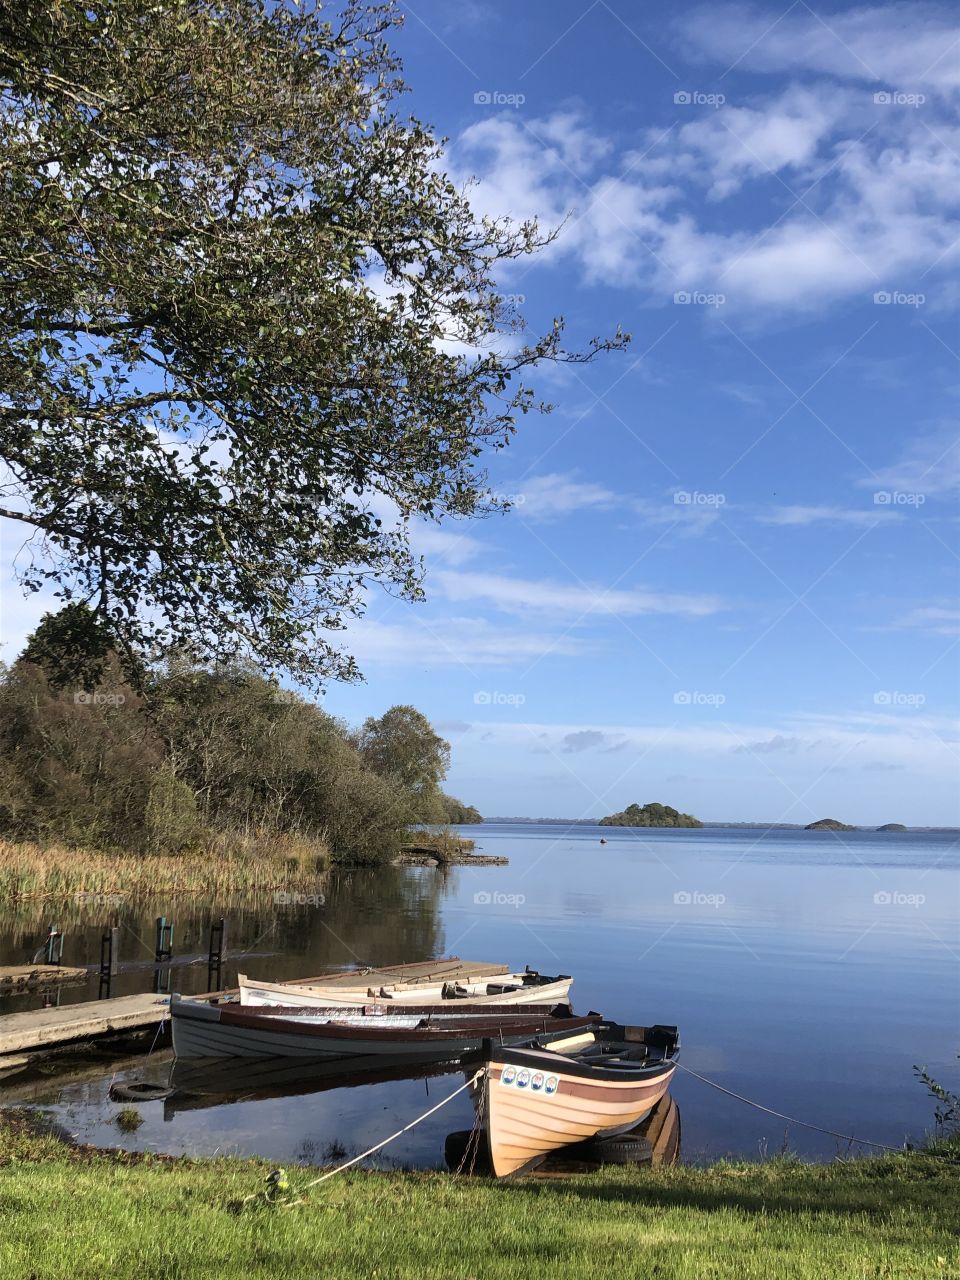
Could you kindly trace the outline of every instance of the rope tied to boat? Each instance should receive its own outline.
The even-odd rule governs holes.
[[[902,1153],[904,1148],[864,1139],[835,1131],[795,1118],[756,1102],[725,1087],[693,1070],[678,1061],[675,1065],[709,1086],[754,1108],[793,1124],[854,1143],[860,1144],[896,1153]]]
[[[468,1080],[436,1104],[403,1127],[360,1154],[304,1184],[295,1191],[299,1198],[285,1201],[278,1199],[278,1193],[286,1193],[289,1187],[282,1169],[276,1169],[269,1176],[267,1190],[248,1195],[239,1203],[241,1207],[249,1202],[258,1201],[282,1208],[293,1208],[305,1202],[301,1193],[332,1178],[376,1153],[433,1115],[462,1093],[479,1083],[485,1075],[485,1068],[481,1068]]]

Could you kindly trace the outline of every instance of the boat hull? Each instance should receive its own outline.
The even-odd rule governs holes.
[[[503,1178],[536,1166],[548,1153],[591,1138],[617,1135],[636,1127],[667,1092],[676,1067],[673,1061],[662,1061],[629,1074],[630,1078],[608,1078],[573,1067],[563,1056],[546,1050],[493,1050],[477,1092],[482,1095],[482,1113],[494,1175]]]
[[[355,1010],[349,1021],[337,1010],[328,1010],[333,1018],[325,1018],[322,1011],[284,1010],[280,1017],[275,1010],[252,1010],[233,1005],[212,1005],[173,997],[170,1008],[174,1051],[177,1058],[296,1057],[323,1060],[361,1058],[382,1054],[413,1063],[445,1062],[476,1053],[488,1038],[504,1044],[524,1044],[538,1038],[553,1039],[568,1035],[572,1030],[593,1025],[598,1018],[557,1017],[538,1009],[528,1015],[511,1010],[494,1016],[440,1015],[428,1010],[424,1019],[409,1013],[390,1017],[372,1009],[364,1015]]]
[[[488,1006],[519,1005],[548,1005],[562,1003],[568,999],[572,978],[564,976],[552,982],[524,984],[524,974],[506,974],[478,981],[457,982],[468,994],[450,997],[443,994],[445,984],[425,985],[419,983],[383,989],[389,993],[383,997],[372,994],[362,998],[364,1004],[391,1006],[406,1004],[445,1007],[453,1005]],[[249,978],[242,974],[238,976],[240,1005],[255,1007],[292,1006],[307,1008],[356,1005],[358,1001],[358,992],[324,985],[286,983],[270,983]],[[486,994],[489,985],[510,986],[514,989]]]

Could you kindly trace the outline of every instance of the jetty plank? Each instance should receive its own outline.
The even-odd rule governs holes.
[[[169,996],[159,996],[153,993],[140,994],[80,1003],[53,1008],[12,1013],[0,1016],[0,1055],[20,1052],[148,1026],[161,1021],[169,1013]]]
[[[43,964],[30,965],[0,965],[0,992],[9,994],[10,990],[19,990],[41,988],[59,983],[85,980],[87,976],[87,969]]]

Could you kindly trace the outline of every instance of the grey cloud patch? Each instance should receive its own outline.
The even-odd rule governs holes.
[[[472,729],[472,725],[468,722],[460,720],[442,720],[435,723],[434,727],[438,732],[457,733],[466,733]]]
[[[565,753],[578,753],[604,745],[607,741],[607,735],[601,731],[593,730],[584,730],[566,734],[563,739],[563,749]]]
[[[769,739],[741,744],[733,748],[734,753],[762,754],[779,752],[794,753],[811,745],[796,737],[789,737],[782,735],[776,735]]]

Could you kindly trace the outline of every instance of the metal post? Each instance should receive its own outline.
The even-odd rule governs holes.
[[[119,971],[119,927],[109,927],[104,930],[101,939],[101,945],[99,979],[100,979],[99,998],[109,998],[111,993],[112,979]]]
[[[173,924],[167,921],[165,916],[161,916],[156,919],[156,935],[155,958],[157,965],[171,960],[173,937]]]
[[[154,991],[158,993],[168,991],[170,984],[170,970],[168,966],[172,956],[173,934],[173,924],[167,921],[165,916],[157,917],[156,925],[155,961],[158,967],[155,971],[154,978]]]
[[[60,966],[62,960],[63,940],[63,934],[56,925],[49,925],[45,944],[46,954],[46,964]]]
[[[222,982],[222,971],[226,950],[226,926],[224,917],[220,917],[218,921],[211,923],[209,955],[208,960],[208,991],[221,990]]]

